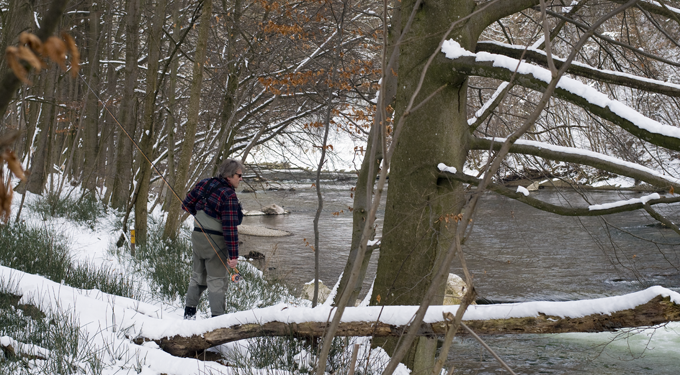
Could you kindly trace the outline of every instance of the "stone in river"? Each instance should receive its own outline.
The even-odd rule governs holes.
[[[263,207],[261,211],[265,213],[267,215],[281,215],[286,213],[284,209],[276,204],[274,204],[267,206]]]

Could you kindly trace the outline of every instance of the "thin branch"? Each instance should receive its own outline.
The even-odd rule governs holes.
[[[574,62],[567,71],[570,74],[603,82],[666,95],[674,97],[680,97],[680,85],[652,79],[642,78],[630,74],[598,69],[579,62]],[[510,45],[493,42],[479,42],[476,46],[476,52],[488,52],[519,59],[524,48],[520,48]],[[534,49],[528,49],[525,54],[525,60],[543,66],[547,66],[546,55],[541,51]],[[563,63],[563,59],[552,57],[557,68],[560,68]]]
[[[514,371],[491,349],[475,332],[466,325],[465,324],[461,322],[461,326],[471,334],[484,348],[488,350],[501,365],[509,372],[514,375],[516,375]]]
[[[665,189],[673,188],[680,192],[680,181],[669,176],[660,174],[652,169],[606,155],[582,150],[582,149],[544,144],[540,142],[521,140],[512,145],[509,152],[519,154],[537,156],[544,159],[574,163],[589,166],[646,182],[654,186]],[[471,149],[484,150],[500,150],[502,143],[501,139],[490,139],[473,137],[470,142]]]

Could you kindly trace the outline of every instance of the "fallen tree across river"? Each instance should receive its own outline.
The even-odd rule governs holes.
[[[625,328],[652,326],[674,321],[680,321],[680,294],[661,287],[653,287],[643,291],[622,296],[579,301],[557,302],[530,302],[526,303],[470,306],[464,317],[465,325],[480,334],[595,332],[612,331]],[[271,307],[226,315],[201,321],[184,321],[180,323],[182,334],[170,335],[166,326],[162,337],[151,331],[134,339],[139,344],[148,341],[154,341],[164,350],[176,356],[192,356],[208,348],[230,342],[254,337],[271,336],[322,337],[334,310],[329,306],[313,309],[280,305]],[[371,336],[375,337],[400,336],[408,329],[408,323],[418,306],[353,307],[346,310],[337,333],[338,336]],[[419,332],[423,336],[444,336],[457,306],[431,306]]]

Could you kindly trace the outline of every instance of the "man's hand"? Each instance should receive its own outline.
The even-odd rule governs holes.
[[[231,269],[236,268],[237,264],[237,259],[230,259],[229,261],[228,259],[228,264]]]

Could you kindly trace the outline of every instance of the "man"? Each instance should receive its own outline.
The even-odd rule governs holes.
[[[193,259],[193,269],[186,297],[184,319],[191,319],[195,317],[197,304],[203,291],[208,290],[208,298],[211,311],[213,317],[224,314],[228,267],[235,269],[238,257],[238,237],[237,226],[241,223],[243,215],[241,207],[236,196],[235,189],[239,186],[244,168],[241,162],[231,159],[227,159],[218,167],[218,173],[216,177],[202,180],[188,193],[183,203],[183,209],[194,215],[194,231],[192,235]]]

